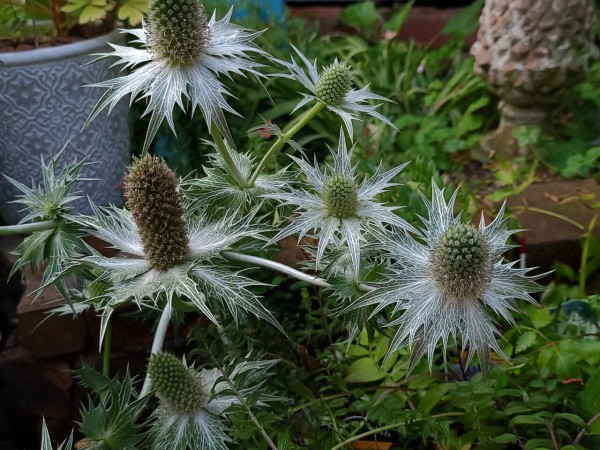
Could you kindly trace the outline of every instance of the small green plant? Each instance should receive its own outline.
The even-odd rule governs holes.
[[[73,33],[75,28],[82,25],[92,26],[104,31],[114,28],[118,21],[126,22],[130,25],[136,25],[140,23],[144,14],[147,10],[147,0],[69,0],[65,1],[53,0],[0,0],[0,39],[12,40],[15,44],[23,40],[33,39],[36,44],[41,43],[41,36],[64,37]],[[104,26],[98,26],[97,22],[101,22]]]

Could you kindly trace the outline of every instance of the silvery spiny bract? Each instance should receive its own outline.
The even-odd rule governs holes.
[[[95,215],[73,219],[90,234],[109,243],[122,252],[122,256],[106,257],[99,254],[89,255],[73,261],[73,265],[101,272],[97,279],[109,282],[110,288],[94,306],[102,311],[102,335],[115,307],[132,300],[139,306],[161,308],[161,302],[172,303],[174,298],[185,298],[215,324],[219,323],[214,304],[226,307],[236,321],[242,311],[249,312],[279,327],[277,321],[248,288],[257,283],[229,268],[220,253],[245,238],[258,236],[261,230],[251,223],[252,214],[239,220],[236,213],[218,220],[211,220],[207,214],[196,215],[189,201],[179,198],[174,181],[174,175],[161,159],[147,155],[133,162],[126,179],[130,211],[113,207],[95,208]],[[95,303],[94,298],[90,298],[89,303]]]
[[[133,69],[129,75],[97,83],[93,87],[108,88],[90,115],[88,122],[92,120],[107,106],[111,111],[121,98],[131,94],[130,103],[138,96],[149,100],[144,114],[152,114],[143,149],[148,149],[162,121],[166,119],[172,130],[176,133],[173,115],[175,104],[185,110],[184,99],[191,101],[190,110],[200,108],[209,127],[213,126],[233,144],[225,116],[223,111],[238,114],[224,99],[230,93],[219,78],[233,73],[241,75],[245,72],[257,76],[262,76],[257,70],[261,65],[250,58],[249,53],[266,54],[253,42],[260,33],[252,32],[230,22],[232,11],[219,21],[214,15],[208,20],[204,7],[195,0],[150,0],[148,16],[141,29],[123,30],[136,38],[133,43],[142,44],[143,48],[110,44],[114,48],[113,52],[99,55],[100,58],[114,57],[119,59],[115,64],[123,65],[124,69]]]
[[[303,98],[294,109],[295,111],[316,100],[324,104],[326,108],[339,116],[342,120],[350,138],[353,139],[353,131],[352,120],[358,120],[357,113],[363,113],[371,116],[396,129],[395,125],[388,119],[377,111],[378,105],[370,105],[368,100],[391,101],[379,95],[367,92],[368,85],[357,90],[352,88],[352,72],[350,66],[344,62],[337,61],[325,68],[319,73],[316,61],[311,63],[309,59],[296,48],[292,46],[306,67],[307,72],[291,57],[291,63],[279,60],[276,61],[283,65],[290,71],[286,74],[278,74],[278,76],[294,79],[302,84],[310,93],[302,93]]]
[[[538,304],[530,294],[542,289],[535,281],[544,275],[528,276],[529,269],[515,268],[516,262],[505,262],[502,255],[510,248],[506,241],[516,230],[507,230],[505,223],[503,206],[494,220],[487,225],[483,216],[478,227],[461,221],[453,212],[457,190],[446,203],[443,191],[432,183],[432,202],[423,197],[428,213],[428,218],[422,218],[424,228],[420,231],[418,240],[403,232],[380,236],[382,246],[393,262],[388,270],[387,283],[366,294],[347,308],[352,309],[376,305],[372,316],[389,306],[400,315],[387,324],[397,329],[388,351],[388,355],[408,345],[413,355],[409,372],[425,353],[431,369],[436,347],[441,340],[445,352],[450,336],[461,343],[462,349],[468,353],[467,365],[476,353],[483,368],[487,369],[490,349],[502,358],[508,359],[495,340],[499,333],[490,314],[495,313],[514,325],[511,313],[516,309],[515,298]]]
[[[250,386],[236,386],[240,397],[230,392],[231,388],[218,368],[197,370],[188,366],[176,356],[165,352],[160,352],[153,355],[150,359],[148,370],[155,391],[160,400],[160,406],[153,412],[155,419],[151,432],[154,448],[176,450],[194,449],[217,450],[228,450],[226,443],[231,441],[227,434],[227,410],[233,405],[239,404],[257,391],[267,380],[269,370],[275,365],[277,361],[245,361],[234,366],[227,376],[234,384],[237,377],[241,375],[250,375],[245,384],[251,382]],[[265,405],[264,401],[259,401],[258,405]]]
[[[314,167],[302,159],[291,156],[307,179],[309,190],[294,189],[287,193],[269,195],[284,204],[296,206],[296,215],[290,218],[290,224],[270,240],[275,242],[287,236],[298,234],[300,239],[314,230],[314,235],[318,240],[316,262],[317,266],[329,246],[337,247],[344,245],[348,247],[355,274],[359,272],[360,262],[360,248],[365,242],[364,233],[369,230],[382,229],[388,224],[408,230],[415,231],[413,227],[393,212],[400,207],[385,206],[374,201],[374,196],[397,184],[389,182],[408,164],[403,164],[393,169],[383,172],[380,166],[371,178],[359,182],[355,173],[357,168],[351,162],[352,148],[347,148],[343,130],[341,130],[337,150],[330,149],[333,156],[333,166],[328,165],[323,172],[316,163]]]

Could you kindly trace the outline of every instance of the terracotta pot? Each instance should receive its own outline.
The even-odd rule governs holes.
[[[82,173],[84,177],[99,180],[80,182],[75,188],[83,197],[74,202],[75,211],[82,213],[90,212],[87,195],[97,204],[122,204],[121,181],[130,156],[130,144],[127,102],[120,102],[109,115],[105,113],[96,118],[84,131],[80,132],[87,117],[102,94],[104,90],[84,86],[117,76],[120,69],[110,67],[113,61],[105,60],[85,65],[94,59],[93,54],[109,51],[111,47],[106,43],[123,41],[123,35],[116,32],[80,42],[54,47],[0,54],[0,172],[29,185],[42,182],[41,156],[46,162],[67,143],[69,143],[59,161],[60,168],[76,159],[80,160],[87,157],[96,164],[85,167]],[[0,177],[0,214],[6,223],[15,223],[22,218],[21,205],[12,203],[18,192],[4,177]]]

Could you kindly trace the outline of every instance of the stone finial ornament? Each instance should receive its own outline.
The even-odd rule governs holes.
[[[499,128],[480,143],[487,152],[492,150],[505,157],[513,157],[519,155],[519,147],[511,132],[519,125],[536,126],[548,132],[551,114],[567,88],[582,78],[590,62],[598,53],[593,41],[595,22],[594,0],[486,0],[481,16],[477,40],[471,48],[471,53],[475,59],[475,72],[484,79],[490,90],[501,98],[499,106],[501,117]]]

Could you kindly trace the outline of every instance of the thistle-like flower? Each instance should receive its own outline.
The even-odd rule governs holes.
[[[515,268],[515,262],[506,263],[501,255],[512,246],[506,243],[508,237],[519,230],[508,230],[505,226],[504,205],[494,220],[487,226],[483,217],[478,227],[468,223],[461,223],[460,216],[455,216],[453,210],[457,192],[446,203],[442,189],[433,184],[432,203],[423,197],[429,214],[429,219],[423,219],[422,244],[404,233],[396,233],[393,238],[385,235],[385,247],[394,263],[389,269],[388,282],[367,294],[348,308],[353,309],[376,304],[372,316],[388,306],[393,306],[393,313],[402,311],[401,315],[387,325],[399,327],[389,348],[388,355],[401,348],[408,346],[413,350],[409,372],[426,352],[431,369],[436,345],[441,339],[445,353],[449,337],[462,338],[462,349],[468,352],[467,365],[476,352],[483,370],[488,366],[490,349],[506,360],[507,357],[496,342],[497,330],[490,312],[496,313],[513,325],[514,320],[510,312],[516,310],[515,298],[538,304],[530,294],[541,289],[535,281],[544,275],[528,276],[529,269]]]
[[[95,254],[76,260],[74,266],[91,270],[97,275],[97,282],[108,282],[101,295],[89,299],[90,303],[102,310],[102,336],[114,307],[131,300],[141,306],[160,307],[162,301],[171,302],[176,297],[190,302],[213,322],[218,323],[214,310],[215,302],[220,306],[226,306],[236,321],[241,311],[246,311],[270,322],[281,329],[275,318],[246,287],[257,283],[228,269],[220,253],[246,237],[256,237],[261,231],[250,225],[251,215],[241,220],[234,217],[225,217],[217,221],[211,221],[194,213],[195,209],[181,199],[175,175],[162,159],[147,155],[134,161],[125,179],[125,193],[131,212],[113,207],[96,208],[93,216],[74,219],[93,235],[109,243],[125,254],[110,258]]]
[[[232,405],[241,404],[240,398],[244,399],[253,394],[263,385],[270,369],[277,361],[246,361],[236,365],[228,376],[240,396],[234,395],[228,382],[223,380],[221,372],[217,369],[205,369],[198,371],[187,366],[185,362],[173,355],[161,351],[151,357],[148,367],[148,371],[154,389],[160,401],[159,407],[154,412],[155,420],[152,427],[153,448],[180,450],[190,449],[227,450],[226,443],[231,441],[227,434],[226,412]],[[235,379],[244,373],[250,378],[245,381],[255,384],[244,387],[235,386]],[[258,405],[265,405],[260,400]]]
[[[91,87],[108,88],[95,107],[86,123],[94,119],[107,105],[110,111],[122,97],[131,94],[131,103],[138,95],[149,100],[145,114],[152,114],[143,149],[147,150],[161,123],[165,118],[175,134],[172,112],[176,104],[184,109],[183,97],[190,98],[192,111],[199,106],[209,127],[213,124],[231,143],[232,141],[223,110],[237,115],[236,111],[225,101],[224,96],[230,94],[219,78],[220,74],[229,77],[231,73],[241,74],[245,72],[258,76],[262,76],[256,69],[263,66],[251,60],[247,53],[266,54],[252,42],[261,32],[251,32],[230,22],[232,11],[219,21],[214,16],[209,20],[202,5],[196,0],[150,0],[147,19],[141,29],[124,30],[137,38],[132,42],[144,45],[142,49],[127,46],[111,45],[115,50],[110,53],[100,54],[98,58],[115,57],[120,59],[114,64],[122,64],[126,68],[132,68],[143,63],[147,63],[136,68],[128,75],[95,84]]]
[[[291,223],[270,240],[274,242],[298,232],[300,240],[312,230],[316,230],[315,235],[319,240],[316,256],[317,266],[330,243],[339,246],[347,244],[355,274],[359,274],[361,241],[364,241],[364,231],[382,230],[385,224],[391,224],[410,231],[416,231],[413,227],[392,212],[399,207],[388,207],[374,201],[374,197],[389,187],[397,184],[388,182],[403,169],[407,163],[385,172],[379,167],[372,177],[358,185],[355,173],[356,166],[352,166],[351,159],[352,149],[347,148],[342,129],[337,150],[330,149],[333,155],[334,166],[327,165],[326,171],[321,172],[316,162],[314,167],[301,159],[291,156],[306,176],[311,192],[300,189],[295,189],[288,193],[271,195],[271,197],[281,200],[284,205],[295,205],[297,215],[291,219]]]
[[[358,90],[352,88],[352,69],[347,63],[336,60],[329,67],[325,67],[318,73],[316,61],[312,63],[296,48],[292,46],[306,67],[307,72],[292,58],[291,63],[279,60],[276,61],[283,65],[290,71],[286,74],[278,74],[278,76],[293,79],[301,83],[311,94],[302,93],[303,98],[294,109],[295,111],[316,99],[326,105],[327,109],[340,116],[351,140],[353,136],[352,120],[358,120],[355,113],[364,113],[376,118],[395,129],[397,129],[394,124],[376,110],[381,104],[369,105],[368,100],[392,101],[382,96],[367,92],[368,85]]]
[[[71,203],[81,197],[73,190],[78,182],[90,180],[81,176],[82,169],[91,163],[84,161],[68,163],[59,173],[59,160],[65,149],[66,145],[47,164],[41,159],[43,179],[42,184],[29,187],[5,174],[5,178],[21,192],[13,202],[24,205],[23,211],[27,213],[16,227],[22,227],[24,233],[31,232],[15,250],[19,258],[12,268],[9,276],[11,277],[29,263],[36,268],[44,268],[41,285],[46,285],[61,270],[66,259],[77,256],[79,249],[86,247],[76,226],[71,220]],[[69,300],[68,291],[64,280],[56,280],[55,283],[60,292]]]

